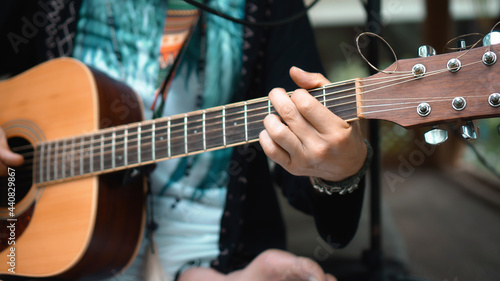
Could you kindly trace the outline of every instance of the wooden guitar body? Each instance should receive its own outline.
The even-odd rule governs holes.
[[[44,185],[34,184],[33,160],[26,158],[23,167],[15,168],[15,211],[9,210],[6,181],[2,181],[0,199],[0,279],[11,279],[15,277],[62,279],[76,280],[84,276],[92,280],[102,277],[115,275],[125,268],[135,256],[143,234],[145,216],[144,205],[145,191],[143,177],[123,186],[125,170],[97,176],[84,177],[69,181]],[[36,147],[39,142],[71,137],[94,132],[101,128],[140,121],[142,117],[141,107],[135,94],[128,88],[111,80],[102,74],[92,71],[80,62],[69,58],[50,61],[7,81],[0,82],[0,124],[9,139]]]

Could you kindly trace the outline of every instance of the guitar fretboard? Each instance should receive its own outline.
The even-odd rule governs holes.
[[[79,177],[104,173],[148,164],[160,161],[238,145],[257,141],[260,133],[264,129],[263,120],[267,115],[277,113],[268,98],[261,98],[253,100],[152,120],[104,129],[92,134],[77,136],[70,138],[44,142],[39,143],[35,148],[34,176],[36,184],[44,184]],[[337,115],[347,121],[357,119],[355,80],[309,91],[311,95]]]

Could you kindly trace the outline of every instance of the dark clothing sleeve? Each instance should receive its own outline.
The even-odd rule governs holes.
[[[343,195],[334,194],[330,196],[315,192],[308,177],[299,177],[291,175],[280,166],[276,166],[274,177],[275,181],[282,189],[284,194],[292,205],[298,209],[314,216],[317,228],[323,239],[331,245],[337,248],[346,246],[353,237],[356,231],[360,214],[364,190],[364,185],[360,183],[360,188],[351,194]],[[303,17],[284,26],[278,26],[270,29],[265,62],[265,91],[269,92],[273,87],[282,87],[289,91],[293,90],[297,87],[289,76],[289,67],[296,66],[310,72],[319,72],[326,76],[317,50],[315,38],[307,17]],[[304,9],[302,1],[286,1],[288,9],[284,9],[282,5],[274,5],[271,9],[271,13],[278,19],[287,17]]]
[[[32,0],[21,1],[11,0],[5,0],[0,2],[0,46],[0,53],[2,57],[2,63],[0,63],[0,76],[14,76],[42,62],[58,57],[70,56],[73,50],[73,40],[76,34],[76,26],[78,19],[78,12],[81,5],[81,0],[50,1]]]
[[[340,248],[345,247],[352,239],[356,232],[361,212],[364,192],[364,180],[360,181],[359,188],[352,193],[341,195],[337,193],[329,195],[315,191],[312,186],[308,177],[298,177],[291,175],[282,168],[277,168],[274,173],[278,183],[291,205],[304,212],[313,216],[319,234],[331,247]]]
[[[357,228],[363,197],[364,188],[362,184],[353,194],[341,195],[335,194],[331,196],[315,192],[308,177],[298,177],[292,175],[276,164],[274,172],[270,172],[267,163],[267,158],[257,143],[236,148],[233,158],[224,216],[221,222],[220,255],[211,265],[220,272],[228,272],[242,268],[260,253],[269,248],[285,249],[286,244],[284,226],[273,185],[278,184],[292,206],[313,216],[319,233],[324,240],[332,246],[337,248],[344,247],[353,237]],[[289,67],[296,66],[310,72],[317,72],[325,74],[316,46],[314,35],[307,17],[303,17],[295,21],[282,25],[268,28],[244,26],[243,66],[239,92],[241,101],[266,96],[273,87],[282,87],[289,91],[298,88],[289,76]],[[262,22],[280,20],[284,19],[303,11],[304,7],[301,0],[247,0],[246,19]]]

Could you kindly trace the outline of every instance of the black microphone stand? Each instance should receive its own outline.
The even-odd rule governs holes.
[[[370,248],[363,253],[363,261],[368,270],[370,280],[383,280],[383,256],[381,238],[381,232],[382,228],[381,219],[381,198],[380,175],[380,166],[381,162],[380,151],[379,120],[369,120],[369,140],[373,148],[373,157],[369,172],[369,176],[366,181],[369,181],[370,191],[369,195],[370,203]],[[365,31],[371,32],[380,35],[382,27],[380,15],[381,7],[381,0],[367,0],[364,5],[367,16]],[[375,66],[379,65],[378,46],[375,40],[370,40],[368,45],[366,59]],[[370,74],[375,74],[376,70],[370,67]]]
[[[371,165],[367,179],[370,187],[370,248],[363,252],[362,260],[367,269],[367,274],[362,280],[377,281],[390,281],[394,280],[403,281],[425,281],[424,279],[407,276],[404,271],[400,269],[392,271],[389,270],[384,262],[384,258],[382,246],[382,226],[381,203],[381,156],[380,149],[379,120],[369,120],[369,140],[373,148],[373,156]],[[367,16],[367,21],[365,30],[381,36],[382,27],[381,14],[381,0],[365,0],[364,5]],[[370,40],[367,49],[366,59],[377,68],[379,64],[378,47],[376,40]],[[374,75],[377,71],[370,67],[370,74]]]

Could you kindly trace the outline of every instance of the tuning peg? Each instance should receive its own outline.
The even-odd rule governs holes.
[[[492,45],[500,43],[500,32],[496,31],[492,31],[494,32],[488,33],[485,37],[484,35],[483,42],[483,46],[485,46],[490,45],[490,40]]]
[[[444,129],[440,129],[436,126],[433,127],[433,128],[424,134],[425,141],[429,144],[432,145],[437,145],[442,143],[447,140],[448,136],[448,132]]]
[[[462,127],[462,137],[467,140],[475,140],[479,138],[480,132],[479,127],[475,125],[472,121],[467,121]]]
[[[466,50],[467,47],[466,42],[465,40],[459,40],[459,47],[461,51]]]
[[[418,48],[418,55],[421,57],[427,57],[436,55],[436,53],[435,49],[431,46],[427,45],[423,45]]]

